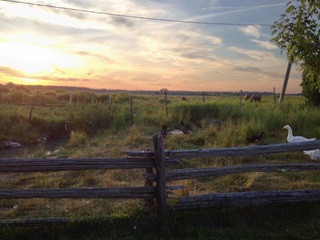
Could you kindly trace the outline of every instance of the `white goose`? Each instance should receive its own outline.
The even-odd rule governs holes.
[[[309,155],[312,160],[320,160],[320,149],[314,149],[316,150],[303,151],[305,155]]]
[[[301,136],[293,136],[291,127],[289,125],[285,125],[283,128],[283,129],[287,129],[288,131],[287,141],[290,143],[295,142],[302,142],[315,140],[317,138],[313,138],[309,139]]]
[[[288,130],[288,134],[287,139],[289,143],[292,142],[302,142],[315,140],[317,138],[313,138],[309,139],[301,136],[293,136],[291,127],[288,125],[286,125],[282,128]],[[320,160],[320,149],[314,149],[316,150],[303,151],[305,155],[309,155],[311,159],[316,160]]]

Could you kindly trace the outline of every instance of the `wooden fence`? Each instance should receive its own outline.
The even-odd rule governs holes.
[[[158,217],[163,217],[167,214],[168,204],[168,191],[179,188],[179,186],[167,186],[168,181],[199,178],[253,172],[313,171],[320,171],[320,163],[316,162],[299,164],[254,164],[216,168],[186,169],[178,169],[168,170],[168,165],[179,162],[181,158],[224,157],[251,156],[318,149],[320,149],[320,140],[311,141],[302,143],[289,143],[241,147],[182,150],[165,150],[162,135],[155,135],[154,140],[154,150],[146,151],[127,151],[127,158],[106,158],[72,159],[0,159],[0,173],[29,172],[48,172],[73,170],[114,169],[145,169],[145,180],[141,187],[95,188],[37,189],[0,189],[0,199],[56,198],[141,198],[150,204],[156,199]],[[188,196],[182,197],[172,206],[178,210],[212,207],[229,207],[265,205],[270,204],[320,200],[320,189],[303,189],[290,191],[261,191],[216,193],[194,196]]]

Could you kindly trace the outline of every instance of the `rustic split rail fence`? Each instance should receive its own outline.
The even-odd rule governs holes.
[[[154,149],[146,151],[127,151],[127,158],[105,158],[71,159],[0,159],[0,173],[52,172],[57,171],[81,170],[138,169],[145,169],[145,182],[139,187],[95,188],[21,189],[0,189],[0,199],[56,198],[144,198],[146,203],[151,204],[156,200],[157,213],[160,218],[166,216],[168,209],[168,198],[169,192],[182,186],[168,186],[166,182],[170,181],[208,177],[216,177],[234,174],[253,172],[313,171],[320,171],[320,163],[316,162],[297,164],[253,164],[215,168],[187,169],[174,169],[168,170],[168,165],[178,163],[180,159],[190,158],[219,157],[253,156],[278,153],[320,149],[320,140],[311,141],[302,143],[289,143],[241,147],[185,150],[165,150],[162,135],[155,135],[154,140]],[[179,198],[173,207],[178,210],[212,207],[223,207],[254,206],[281,203],[300,202],[304,201],[309,202],[320,200],[320,189],[302,189],[289,191],[259,191],[216,193],[194,196],[186,196]]]

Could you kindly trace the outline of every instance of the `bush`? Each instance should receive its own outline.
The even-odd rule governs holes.
[[[79,147],[84,145],[85,143],[86,145],[87,140],[87,136],[85,132],[81,131],[71,131],[70,137],[69,139],[68,146],[73,147]]]
[[[219,118],[219,113],[220,111],[219,106],[213,103],[205,103],[201,104],[197,103],[181,103],[173,105],[170,106],[169,111],[173,111],[173,118],[178,122],[181,120],[189,121],[193,123],[199,123],[202,119]]]
[[[82,106],[78,108],[73,108],[71,113],[69,117],[69,121],[72,129],[76,130],[80,130],[86,132],[89,136],[93,136],[98,132],[107,129],[113,128],[118,130],[125,127],[130,118],[129,110],[123,107],[114,104],[110,106],[102,104],[89,104],[91,105]]]

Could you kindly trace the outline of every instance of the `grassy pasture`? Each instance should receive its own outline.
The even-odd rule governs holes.
[[[281,129],[286,124],[290,124],[295,135],[320,138],[320,114],[318,109],[305,105],[302,96],[286,96],[284,102],[274,104],[273,95],[263,95],[261,104],[242,100],[240,108],[240,96],[236,94],[228,95],[206,96],[204,103],[201,96],[187,96],[188,101],[182,101],[180,97],[168,94],[169,104],[165,108],[163,95],[137,95],[125,93],[104,94],[81,92],[72,93],[76,100],[69,106],[69,92],[57,91],[42,92],[44,100],[35,104],[31,120],[29,120],[30,104],[15,102],[10,98],[15,90],[11,90],[1,95],[0,141],[11,140],[29,144],[35,139],[42,136],[59,137],[66,135],[64,124],[68,121],[70,129],[68,144],[51,155],[53,162],[55,157],[115,157],[124,156],[127,149],[136,150],[153,149],[152,136],[160,131],[162,125],[166,124],[170,130],[178,128],[181,120],[190,126],[192,134],[180,136],[168,135],[165,140],[165,149],[181,149],[244,146],[252,144],[270,144],[286,142],[287,132]],[[179,234],[185,236],[180,239],[208,239],[209,235],[217,239],[317,239],[312,236],[320,237],[320,233],[316,229],[318,222],[320,210],[317,204],[305,206],[286,207],[287,211],[298,211],[294,213],[272,207],[248,209],[202,210],[198,213],[175,213],[171,216],[170,225],[160,233],[158,227],[144,218],[146,213],[141,200],[69,200],[30,199],[32,200],[1,200],[1,218],[42,217],[65,217],[98,219],[82,229],[84,223],[74,223],[64,227],[50,226],[43,235],[51,238],[45,234],[58,230],[61,234],[61,239],[74,239],[65,232],[71,231],[74,237],[78,236],[76,231],[93,231],[90,225],[101,230],[94,239],[104,239],[101,232],[109,232],[103,226],[116,227],[111,233],[110,239],[134,239],[130,234],[146,239],[179,239]],[[320,188],[320,173],[303,173],[258,173],[238,174],[217,178],[208,178],[181,181],[179,184],[187,186],[186,191],[177,191],[170,201],[174,202],[176,197],[189,194],[194,195],[213,192],[223,192],[276,189],[283,190],[310,188]],[[141,186],[143,182],[143,170],[113,170],[111,171],[95,171],[21,174],[1,174],[1,188],[35,188],[96,187]],[[255,163],[298,163],[312,161],[309,157],[298,152],[255,157],[188,159],[182,159],[179,168],[213,167]],[[259,134],[263,131],[265,135],[261,141],[254,143],[248,143],[246,137]],[[33,157],[47,157],[44,149],[34,153]],[[222,128],[209,122],[217,118],[224,123]],[[30,90],[22,96],[30,101],[35,93]],[[9,230],[0,234],[19,234],[19,230]],[[312,231],[311,237],[303,237],[303,231]],[[297,214],[304,217],[309,224],[302,223]],[[126,229],[129,234],[124,234],[121,229]],[[199,219],[194,222],[186,218]],[[189,232],[189,235],[183,235],[183,231]],[[204,215],[208,222],[201,220]],[[131,113],[130,98],[133,104]],[[158,234],[160,238],[151,238]],[[111,95],[112,104],[108,103]],[[276,220],[270,212],[275,213]],[[282,232],[280,226],[287,230]],[[143,234],[142,229],[148,234]],[[214,215],[221,220],[215,219]],[[212,230],[207,229],[212,226]]]

